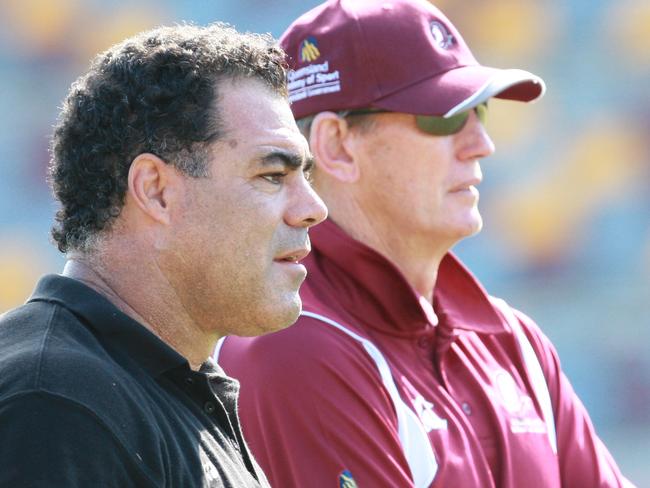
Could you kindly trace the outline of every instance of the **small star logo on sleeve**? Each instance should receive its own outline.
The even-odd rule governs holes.
[[[353,478],[352,474],[349,470],[345,470],[340,473],[339,478],[339,488],[358,488],[358,486]]]

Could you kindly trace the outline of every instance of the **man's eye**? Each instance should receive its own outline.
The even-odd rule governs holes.
[[[281,173],[272,173],[261,175],[262,178],[268,181],[273,184],[281,184],[283,180],[286,176],[286,173],[279,172]]]
[[[305,170],[304,169],[303,173],[306,180],[310,183],[314,182],[313,181],[313,168],[309,168]]]

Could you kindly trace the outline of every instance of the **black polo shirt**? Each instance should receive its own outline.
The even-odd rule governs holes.
[[[40,280],[34,293],[26,304],[0,317],[0,486],[5,487],[267,487],[268,482],[252,457],[242,437],[236,409],[239,385],[212,362],[206,362],[198,372],[190,369],[187,360],[143,326],[120,311],[105,298],[77,280],[55,275],[49,275]]]

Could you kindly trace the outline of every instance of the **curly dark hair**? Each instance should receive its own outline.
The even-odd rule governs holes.
[[[62,207],[56,213],[52,236],[60,252],[92,250],[97,236],[109,229],[123,207],[130,164],[139,153],[150,152],[192,177],[208,177],[208,152],[210,145],[223,136],[223,122],[219,117],[217,102],[219,82],[228,79],[257,79],[280,95],[286,97],[286,69],[284,53],[271,36],[239,32],[225,24],[217,23],[206,27],[183,25],[157,28],[128,39],[97,56],[91,65],[89,72],[74,82],[64,102],[52,139],[49,178],[54,194]]]

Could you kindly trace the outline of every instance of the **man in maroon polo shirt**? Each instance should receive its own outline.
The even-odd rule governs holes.
[[[281,41],[290,61],[289,85],[293,111],[317,161],[313,184],[329,207],[330,219],[311,232],[313,251],[306,261],[309,274],[302,291],[303,313],[295,327],[259,338],[228,338],[215,353],[227,373],[241,380],[240,416],[253,451],[274,486],[407,487],[631,487],[594,431],[588,415],[563,373],[554,347],[530,318],[490,295],[449,250],[455,243],[480,231],[482,222],[477,205],[482,172],[478,161],[495,151],[482,123],[491,97],[531,102],[544,94],[543,80],[523,70],[500,70],[479,65],[456,29],[440,11],[423,0],[331,0],[303,15],[288,28]]]

